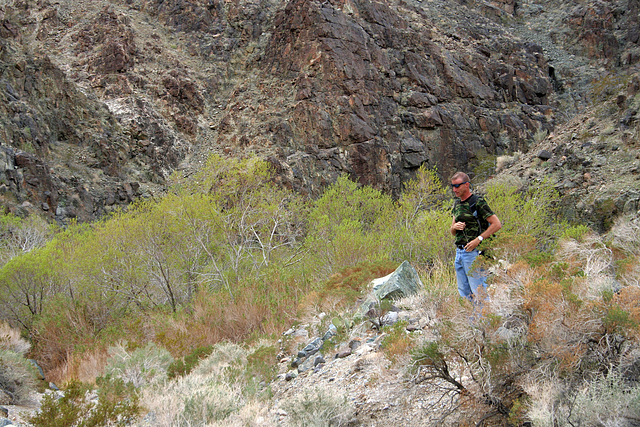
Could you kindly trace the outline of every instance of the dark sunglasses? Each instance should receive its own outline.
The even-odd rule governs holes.
[[[456,184],[451,184],[451,187],[458,188],[462,185],[469,183],[469,181],[467,181],[462,183]]]

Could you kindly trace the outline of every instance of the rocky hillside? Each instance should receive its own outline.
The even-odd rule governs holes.
[[[396,195],[420,165],[437,166],[443,177],[458,169],[474,171],[481,179],[493,173],[494,157],[522,152],[515,174],[526,179],[530,173],[554,177],[565,192],[575,194],[605,185],[611,176],[607,161],[619,163],[617,170],[637,175],[637,109],[639,45],[638,0],[589,0],[578,2],[523,0],[470,1],[366,0],[235,0],[103,0],[97,1],[1,0],[0,15],[0,200],[5,209],[17,213],[40,212],[63,223],[74,217],[87,222],[135,199],[160,194],[174,170],[187,174],[198,168],[209,152],[238,157],[256,154],[272,162],[283,184],[313,197],[342,173]],[[596,199],[606,211],[610,198],[618,211],[637,209],[637,192]],[[533,145],[542,141],[551,155],[538,172],[528,169],[540,150]],[[575,205],[578,217],[589,210]],[[602,111],[587,110],[595,102]]]

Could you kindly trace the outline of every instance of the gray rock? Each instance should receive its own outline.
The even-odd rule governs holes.
[[[376,298],[380,300],[385,299],[397,299],[415,294],[423,285],[416,271],[409,262],[403,261],[401,265],[391,274],[373,281],[373,293]]]
[[[289,371],[285,376],[285,381],[290,381],[294,379],[298,376],[298,373],[295,371]]]
[[[359,340],[354,339],[349,342],[349,347],[352,351],[356,349],[361,346],[361,341]]]
[[[541,150],[538,154],[538,158],[544,161],[546,161],[550,159],[553,155],[550,151],[546,150]]]
[[[399,316],[398,312],[393,311],[386,314],[382,317],[382,324],[385,326],[389,326],[394,324],[398,321],[399,317]]]
[[[337,329],[335,325],[331,324],[330,323],[329,328],[325,334],[323,335],[322,340],[325,341],[331,338],[337,334]]]
[[[307,371],[315,367],[315,358],[307,358],[297,367],[297,371],[298,373],[302,373]]]
[[[314,366],[318,366],[318,365],[326,363],[326,362],[322,354],[317,354],[315,358],[314,359]]]
[[[39,374],[39,379],[44,380],[45,380],[45,376],[43,371],[42,369],[37,362],[33,359],[28,359],[29,363],[30,361],[34,367],[35,367]]]
[[[322,338],[316,338],[300,351],[298,353],[298,357],[300,358],[304,358],[314,354],[322,347],[323,343],[324,342]]]
[[[335,357],[338,358],[345,358],[351,355],[352,354],[352,350],[351,348],[347,348],[337,353]]]
[[[4,419],[0,419],[0,427],[9,426],[10,426],[14,425],[12,421],[6,418],[2,418]]]

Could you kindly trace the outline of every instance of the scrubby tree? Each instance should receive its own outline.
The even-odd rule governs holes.
[[[436,169],[427,169],[423,165],[418,171],[415,178],[406,184],[404,190],[397,203],[393,215],[388,218],[388,226],[384,227],[384,241],[396,261],[408,260],[414,265],[423,267],[432,266],[437,263],[441,264],[449,261],[454,254],[451,236],[449,230],[451,218],[450,208],[452,199],[450,194],[439,178]]]
[[[0,266],[4,264],[16,256],[44,246],[46,242],[50,240],[55,232],[55,228],[46,222],[43,218],[33,215],[23,219],[11,214],[0,215]]]
[[[318,265],[317,269],[321,277],[325,277],[339,269],[367,260],[372,261],[388,255],[381,245],[382,232],[393,212],[393,202],[390,197],[370,187],[362,187],[343,175],[323,193],[321,197],[313,203],[308,216],[309,228],[305,244],[307,250],[315,254]]]

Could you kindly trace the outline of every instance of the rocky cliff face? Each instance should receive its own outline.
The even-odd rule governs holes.
[[[633,77],[640,57],[638,34],[638,0],[565,2],[513,1],[475,2],[396,0],[293,0],[286,2],[267,0],[145,0],[57,1],[1,0],[0,7],[0,198],[4,208],[19,213],[41,211],[62,222],[74,217],[90,221],[136,198],[160,194],[173,171],[187,172],[200,166],[209,152],[231,156],[260,155],[274,164],[282,183],[313,197],[342,173],[396,195],[420,165],[437,166],[444,177],[456,169],[483,171],[496,155],[531,151],[531,146],[589,105],[594,80],[617,75],[620,68]],[[625,110],[633,111],[634,95],[627,95]]]

